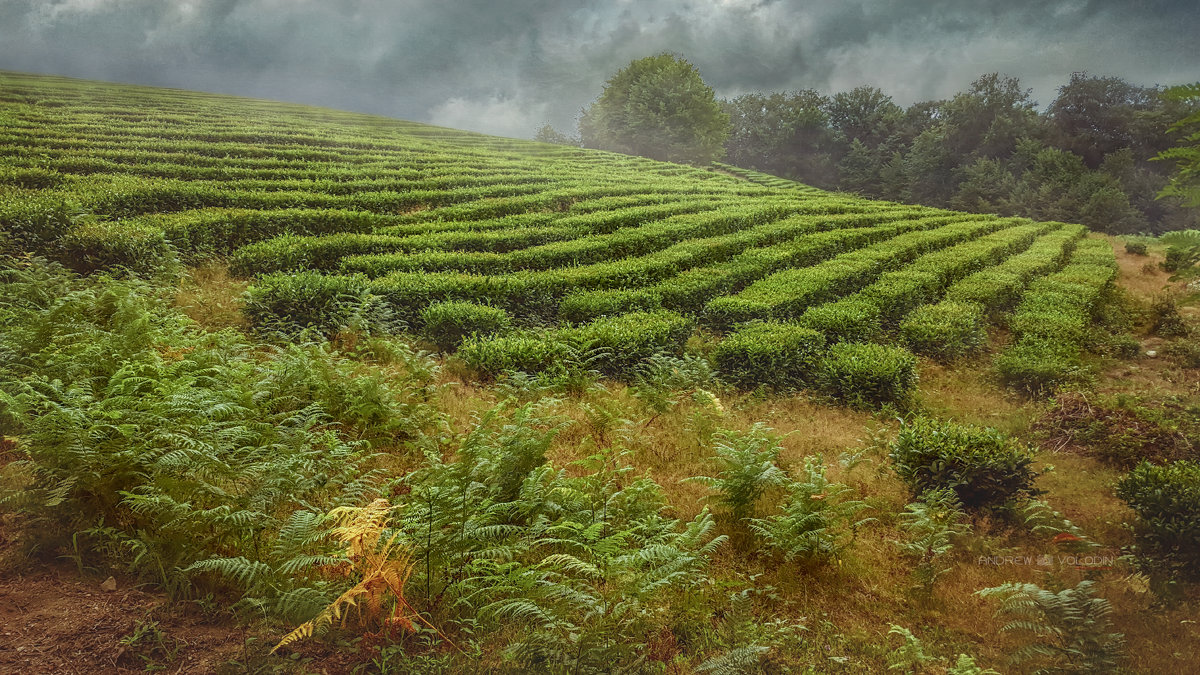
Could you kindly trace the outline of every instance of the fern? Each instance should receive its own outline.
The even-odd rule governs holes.
[[[918,501],[908,504],[900,515],[901,527],[909,533],[910,538],[898,543],[904,552],[917,560],[914,574],[921,589],[928,592],[937,579],[951,569],[945,558],[953,548],[956,541],[967,535],[971,529],[955,492],[948,489],[935,489],[923,493]]]
[[[1024,522],[1029,527],[1032,533],[1050,537],[1053,542],[1069,550],[1086,551],[1098,548],[1099,544],[1087,537],[1083,531],[1042,500],[1030,500],[1021,510]]]
[[[735,522],[741,522],[754,514],[757,501],[768,489],[784,485],[786,481],[786,475],[776,464],[782,447],[766,426],[756,423],[750,430],[744,433],[733,431],[721,431],[714,435],[716,458],[719,468],[718,474],[713,477],[706,476],[694,477],[686,480],[699,482],[718,492],[717,501],[729,510]]]
[[[788,495],[779,515],[750,520],[750,529],[764,540],[767,546],[782,554],[785,560],[813,561],[838,556],[849,544],[857,528],[873,519],[856,519],[858,514],[868,506],[864,502],[848,498],[851,488],[843,484],[831,482],[827,479],[822,457],[818,455],[806,458],[801,478],[787,483]]]
[[[1031,584],[1011,583],[978,591],[980,597],[1000,599],[1001,605],[997,614],[1009,618],[1000,631],[1017,637],[1022,644],[1010,657],[1014,664],[1035,668],[1041,673],[1111,672],[1118,668],[1125,642],[1121,634],[1111,632],[1109,601],[1093,596],[1094,582],[1085,579],[1074,588],[1068,588],[1056,593]]]
[[[273,649],[273,653],[297,641],[310,638],[338,622],[344,623],[352,612],[357,614],[362,626],[382,621],[409,631],[415,631],[414,619],[423,623],[446,638],[414,610],[405,597],[405,589],[413,567],[410,551],[401,543],[399,534],[387,534],[392,506],[387,500],[378,499],[363,507],[340,507],[328,515],[337,524],[332,535],[344,546],[343,557],[351,566],[358,581],[310,620],[305,622],[281,639]],[[384,620],[385,613],[390,615]]]

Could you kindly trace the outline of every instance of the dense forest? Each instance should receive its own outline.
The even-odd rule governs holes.
[[[978,78],[965,90],[946,100],[924,101],[903,108],[879,88],[864,86],[828,95],[812,90],[747,94],[718,102],[730,119],[724,160],[734,165],[794,179],[820,188],[848,191],[871,197],[968,211],[1082,223],[1097,231],[1119,234],[1153,233],[1197,227],[1200,215],[1177,199],[1159,197],[1174,166],[1154,158],[1180,140],[1170,128],[1197,108],[1194,100],[1171,96],[1165,88],[1138,86],[1119,78],[1075,73],[1043,109],[1016,77],[993,73]],[[590,142],[588,126],[594,116],[589,109],[581,122],[583,146],[605,148],[605,143]],[[575,142],[547,127],[539,131],[538,140]]]

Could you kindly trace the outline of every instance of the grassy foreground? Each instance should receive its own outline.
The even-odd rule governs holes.
[[[1031,672],[1040,666],[1079,672],[1111,662],[1134,672],[1188,672],[1200,637],[1187,570],[1150,565],[1117,486],[1140,459],[1194,459],[1198,429],[1193,297],[1165,303],[1158,248],[1141,257],[1071,226],[981,217],[832,195],[778,181],[502,139],[330,111],[185,93],[5,74],[0,80],[5,244],[0,312],[0,425],[4,452],[0,486],[10,575],[44,560],[72,559],[83,573],[148,583],[171,601],[159,611],[203,613],[222,626],[251,625],[264,646],[207,661],[201,670],[676,672]],[[933,495],[905,478],[900,451],[946,420],[941,434],[994,448],[987,481],[1026,473],[1031,480],[984,504],[968,489]],[[123,642],[119,667],[177,667],[179,636],[141,631]],[[1039,635],[1004,630],[1002,583],[1036,583]],[[1040,644],[1021,664],[1009,655]]]

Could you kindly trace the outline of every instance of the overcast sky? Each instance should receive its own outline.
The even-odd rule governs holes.
[[[669,50],[691,60],[720,97],[755,91],[813,88],[831,93],[864,84],[879,86],[902,104],[951,96],[984,72],[999,71],[1018,77],[1045,106],[1073,71],[1122,76],[1138,84],[1173,84],[1200,80],[1200,10],[1197,0],[828,0],[824,2],[749,0],[0,0],[0,68],[236,94],[317,104],[527,139],[543,121],[573,131],[578,111],[598,95],[606,79],[633,59]]]

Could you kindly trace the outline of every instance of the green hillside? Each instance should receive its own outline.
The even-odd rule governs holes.
[[[211,256],[228,256],[233,273],[254,279],[247,311],[257,326],[337,330],[350,315],[365,316],[392,330],[471,333],[480,313],[460,304],[437,311],[438,302],[490,305],[504,334],[470,339],[462,353],[471,367],[490,377],[508,370],[540,371],[579,344],[625,353],[596,361],[609,374],[630,376],[640,359],[661,351],[679,354],[692,327],[728,332],[754,320],[791,322],[816,333],[803,338],[815,346],[807,373],[778,371],[779,353],[724,349],[716,362],[725,374],[747,386],[811,387],[857,401],[860,374],[846,373],[853,384],[830,382],[817,371],[843,372],[852,356],[898,363],[905,354],[844,347],[835,358],[822,346],[836,342],[905,344],[933,355],[961,355],[983,344],[986,317],[1053,288],[1077,297],[1079,314],[1061,321],[1082,322],[1113,275],[1113,258],[1103,242],[1081,242],[1082,227],[979,216],[833,195],[735,169],[705,170],[577,149],[495,138],[359,115],[189,93],[94,85],[9,75],[3,80],[4,220],[17,246],[49,252],[82,272],[119,265],[143,272]],[[1039,390],[1071,370],[1078,345],[1031,319],[1017,330],[1062,343],[1063,372],[1033,372],[1018,356],[1008,371],[1023,386]],[[876,402],[901,401],[911,387],[902,381],[880,384]],[[794,325],[756,332],[767,341],[797,340]],[[514,329],[556,326],[560,329],[530,333]],[[439,325],[426,326],[430,310],[440,317]]]
[[[1119,663],[1139,673],[1178,671],[1200,642],[1187,608],[1195,606],[1196,464],[1200,435],[1189,300],[1154,294],[1179,287],[1150,258],[1136,258],[1079,225],[972,214],[857,198],[722,164],[700,168],[312,107],[188,92],[0,72],[0,510],[13,516],[4,560],[67,559],[164,594],[164,602],[251,624],[257,645],[213,648],[208,665],[370,672],[915,672],[1106,672]],[[173,668],[171,651],[137,638],[114,657]],[[164,629],[185,644],[189,623],[161,614]],[[1033,606],[1032,631],[1001,628]],[[1032,644],[1024,662],[1007,656]]]

